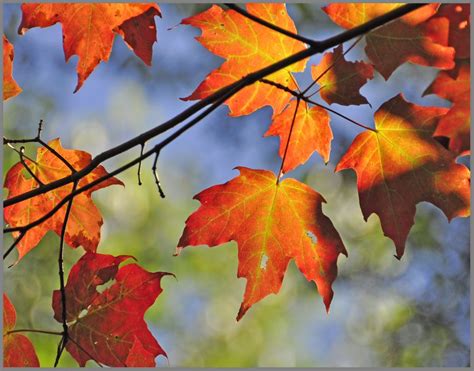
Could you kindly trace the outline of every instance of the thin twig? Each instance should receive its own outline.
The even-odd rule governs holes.
[[[40,218],[26,225],[7,228],[3,230],[4,234],[15,232],[23,232],[32,228],[42,223],[52,216],[66,204],[71,199],[79,194],[88,190],[108,179],[132,167],[148,157],[159,151],[172,142],[189,129],[199,122],[222,104],[226,99],[234,94],[232,90],[225,95],[192,120],[158,144],[150,150],[146,152],[141,156],[120,167],[117,169],[72,192],[56,204],[56,206]],[[10,252],[9,250],[8,253],[4,254],[4,260]]]
[[[32,329],[17,329],[13,330],[6,332],[6,336],[7,335],[14,333],[29,332],[34,333],[38,333],[45,334],[62,336],[63,334],[63,332],[50,331],[46,330]]]
[[[65,335],[63,333],[63,335],[58,344],[57,349],[56,355],[53,368],[56,368],[58,364],[63,351],[65,347],[63,344],[64,344]]]
[[[42,140],[43,139],[38,138],[38,143],[40,143],[42,145],[56,157],[61,161],[70,169],[72,173],[76,173],[77,171],[63,156],[48,144]]]
[[[23,146],[21,146],[19,154],[20,158],[20,162],[21,162],[23,166],[27,171],[35,180],[39,185],[40,186],[44,186],[44,184],[29,167],[25,160],[26,156],[24,155],[25,147]]]
[[[281,165],[280,168],[276,183],[278,186],[281,176],[282,178],[284,164],[287,154],[291,138],[292,133],[298,110],[300,102],[300,98],[297,98],[296,107],[293,116],[287,141],[284,153],[282,157]]]
[[[340,117],[360,127],[370,131],[377,132],[377,130],[368,126],[362,124],[336,111],[326,106],[316,102],[303,95],[285,86],[266,79],[261,79],[260,81],[267,84],[272,85],[291,94],[297,98],[305,101],[305,102],[313,104],[339,116]]]
[[[327,67],[317,78],[313,80],[309,86],[305,89],[304,90],[302,94],[305,95],[318,81],[334,67],[337,62],[353,49],[356,45],[362,38],[362,36],[361,36],[341,55],[340,55],[334,60],[332,64]],[[316,93],[314,93],[310,95],[310,97],[315,94]]]
[[[83,352],[91,359],[100,367],[103,368],[103,365],[98,361],[86,350],[77,342],[71,337],[69,337],[69,340],[73,343]]]
[[[63,329],[63,336],[61,349],[58,353],[55,366],[59,361],[62,351],[67,344],[69,337],[68,333],[67,316],[67,305],[65,288],[64,271],[63,263],[64,245],[66,231],[69,218],[74,198],[71,198],[68,202],[63,223],[61,232],[60,243],[59,248],[58,261],[60,288],[62,308],[61,316]],[[76,190],[78,183],[74,182],[72,191],[74,192]]]
[[[319,42],[294,33],[266,21],[250,13],[234,4],[227,3],[223,4],[245,17],[255,22],[279,33],[312,46],[318,46]]]
[[[159,155],[160,152],[158,150],[155,154],[155,158],[153,163],[152,170],[157,187],[161,198],[165,198],[165,195],[162,189],[158,174],[157,167],[157,163]]]
[[[3,259],[5,260],[7,256],[11,253],[16,246],[22,240],[26,233],[26,231],[21,231],[19,236],[15,240],[12,244],[3,255]],[[9,269],[11,267],[10,265]]]
[[[176,126],[208,105],[213,103],[235,88],[235,93],[267,76],[299,61],[318,53],[323,52],[328,49],[371,31],[425,5],[426,4],[406,4],[372,20],[363,24],[322,41],[315,45],[294,54],[277,62],[250,74],[210,95],[194,104],[173,118],[164,123],[153,128],[146,132],[104,152],[93,158],[89,165],[73,174],[49,183],[40,189],[35,189],[14,197],[8,199],[4,201],[4,208],[17,203],[74,182],[80,180],[96,168],[99,164],[128,150]]]
[[[141,169],[142,161],[140,161],[138,165],[137,175],[138,179],[138,185],[140,186],[142,185],[141,178]],[[140,156],[142,156],[144,151],[145,143],[142,143],[141,145]]]

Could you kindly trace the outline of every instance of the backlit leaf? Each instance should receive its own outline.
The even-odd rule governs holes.
[[[442,17],[449,19],[449,34],[447,43],[443,44],[453,47],[455,50],[455,59],[470,59],[470,3],[464,3],[452,4],[446,3],[448,4],[442,4],[434,17],[434,19]]]
[[[384,103],[375,114],[376,131],[367,131],[357,136],[337,166],[335,170],[354,169],[356,173],[360,204],[365,220],[374,212],[379,216],[384,234],[394,241],[398,259],[403,255],[408,234],[413,224],[417,203],[424,201],[430,202],[440,208],[450,220],[458,216],[468,216],[470,212],[470,173],[467,167],[455,163],[455,156],[432,138],[438,122],[447,112],[445,108],[417,106],[406,101],[399,95]]]
[[[275,116],[272,123],[265,136],[274,136],[278,135],[280,138],[279,156],[283,158],[291,129],[291,136],[282,172],[286,173],[307,161],[315,150],[323,157],[325,163],[329,162],[331,140],[333,136],[329,123],[329,115],[326,110],[317,106],[309,107],[304,101],[300,101],[292,131],[291,127],[296,107],[296,102],[294,99],[283,112]]]
[[[65,289],[66,297],[67,320],[69,324],[69,335],[73,340],[68,341],[66,348],[82,368],[92,359],[102,364],[113,367],[155,367],[154,359],[159,355],[167,355],[150,332],[143,318],[146,311],[155,301],[162,291],[160,283],[162,277],[171,274],[163,272],[150,273],[134,263],[119,267],[121,263],[130,258],[130,256],[115,256],[87,252],[71,269]],[[53,293],[54,318],[62,323],[62,307],[61,292],[57,289]],[[100,290],[103,284],[110,285],[104,290]]]
[[[248,74],[263,68],[304,49],[305,45],[301,42],[267,28],[231,10],[225,10],[215,4],[211,8],[197,15],[185,19],[181,22],[202,29],[202,35],[196,39],[210,51],[226,60],[220,67],[210,73],[198,87],[186,100],[202,99],[222,88],[237,81]],[[291,94],[264,83],[257,82],[235,94],[226,101],[232,116],[237,116],[249,114],[267,105],[271,106],[275,114],[281,112],[291,98]],[[255,4],[248,3],[246,7],[248,12],[260,18],[287,30],[296,33],[296,28],[286,9],[284,4],[263,3]],[[306,61],[304,60],[287,67],[266,78],[295,90],[296,84],[292,78],[291,73],[304,71]]]
[[[19,333],[8,333],[15,329],[16,319],[16,310],[6,294],[3,294],[3,367],[39,367],[40,365],[33,345],[27,337]]]
[[[239,167],[240,175],[225,184],[213,186],[199,193],[195,198],[201,202],[200,208],[189,217],[178,245],[178,251],[189,245],[203,245],[216,246],[229,241],[236,241],[238,246],[238,277],[246,277],[247,283],[244,298],[237,316],[238,321],[251,306],[270,294],[279,292],[289,262],[292,258],[307,280],[315,282],[328,311],[333,295],[332,284],[337,274],[337,258],[340,253],[347,255],[345,248],[339,235],[329,218],[322,213],[323,197],[308,186],[293,179],[285,179],[277,185],[275,176],[272,172],[264,170],[255,170]]]
[[[3,99],[4,101],[17,95],[21,93],[22,89],[21,89],[13,78],[12,74],[13,70],[14,48],[13,47],[4,34],[3,39]]]
[[[469,63],[461,63],[456,67],[455,74],[455,78],[451,77],[453,71],[441,71],[424,94],[429,94],[433,93],[452,102],[452,106],[445,116],[441,119],[433,136],[444,136],[450,138],[449,145],[449,149],[460,155],[466,155],[470,153],[470,69]]]
[[[320,96],[329,104],[335,103],[343,105],[353,105],[368,104],[367,100],[358,91],[368,80],[373,78],[373,67],[369,64],[362,62],[354,62],[346,61],[344,58],[342,44],[332,52],[325,53],[320,63],[316,66],[312,66],[312,75],[313,79],[317,79],[320,86]]]
[[[78,91],[87,78],[101,61],[108,61],[112,49],[115,33],[121,34],[129,47],[147,64],[151,64],[152,46],[156,39],[156,30],[154,22],[154,16],[161,16],[158,6],[152,3],[132,3],[128,4],[112,3],[29,3],[22,5],[23,16],[18,31],[22,35],[29,29],[36,27],[48,27],[60,22],[63,30],[63,43],[66,62],[75,54],[79,57],[77,68],[78,82],[74,92]],[[141,34],[145,37],[136,37]]]
[[[435,19],[424,22],[435,13],[440,4],[429,4],[404,16],[400,19],[396,20],[377,28],[366,35],[366,53],[376,68],[382,75],[387,80],[396,69],[405,62],[409,62],[425,66],[430,66],[442,69],[450,69],[454,67],[454,49],[446,46],[443,40],[447,40],[449,31],[449,22],[445,19]],[[323,9],[333,21],[344,28],[352,28],[404,4],[357,3],[359,4],[332,4]]]
[[[100,228],[103,222],[99,211],[92,201],[91,193],[99,189],[115,184],[123,184],[119,179],[110,178],[91,189],[76,196],[73,202],[65,236],[65,242],[72,247],[82,246],[88,251],[96,251],[100,238]],[[17,227],[26,225],[38,219],[54,208],[57,204],[72,191],[73,184],[70,184],[18,203],[4,209],[4,218],[10,227]],[[46,184],[70,175],[72,171],[57,157],[45,147],[39,147],[37,154],[36,163],[26,159],[25,161],[31,170],[42,183]],[[65,204],[56,214],[44,222],[28,231],[17,246],[19,260],[38,244],[45,234],[50,230],[60,235],[63,224],[67,206]],[[8,198],[10,198],[34,189],[38,186],[36,180],[29,175],[21,162],[13,166],[7,173],[4,185],[9,191]],[[80,170],[88,165],[91,161],[91,156],[87,152],[76,150],[63,149],[58,138],[49,142],[49,146],[55,150],[72,165],[75,170]],[[99,166],[79,182],[78,189],[107,174],[103,166]],[[15,232],[14,237],[18,236],[20,232]]]

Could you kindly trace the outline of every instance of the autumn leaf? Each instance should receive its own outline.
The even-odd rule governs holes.
[[[317,106],[309,107],[306,102],[300,101],[292,130],[291,127],[297,103],[294,99],[283,112],[275,116],[272,123],[265,136],[280,136],[280,142],[279,155],[283,158],[288,143],[288,147],[287,152],[283,166],[283,173],[287,173],[307,161],[314,151],[317,151],[323,158],[326,164],[329,161],[330,147],[333,136],[329,123],[329,115],[326,110]],[[287,142],[290,136],[290,142]]]
[[[210,51],[226,60],[220,67],[210,73],[192,94],[183,100],[195,100],[205,98],[218,90],[239,80],[246,75],[270,65],[297,52],[305,49],[305,44],[267,28],[239,14],[233,10],[225,10],[214,4],[211,8],[197,15],[184,19],[181,23],[193,26],[202,30],[202,35],[196,39]],[[280,113],[292,97],[289,93],[264,83],[257,82],[237,92],[225,102],[229,107],[231,116],[247,115],[267,105],[271,106],[275,114]],[[275,25],[292,32],[296,34],[296,28],[286,9],[284,4],[261,3],[257,4],[250,3],[245,5],[248,12]],[[266,78],[293,89],[297,88],[292,76],[292,72],[303,72],[307,60],[303,60],[270,75]]]
[[[337,258],[340,253],[347,255],[345,248],[339,235],[330,220],[322,212],[323,197],[306,185],[293,179],[285,179],[277,185],[275,175],[269,171],[239,167],[240,175],[225,184],[217,185],[207,189],[194,197],[201,202],[201,207],[188,218],[183,234],[179,242],[177,253],[183,248],[189,245],[203,245],[216,246],[232,240],[237,242],[239,263],[237,276],[248,279],[243,301],[237,316],[238,321],[252,305],[272,293],[278,293],[290,259],[294,259],[298,268],[309,281],[314,281],[328,311],[333,295],[331,286],[337,275]]]
[[[136,264],[130,264],[120,267],[118,266],[131,256],[115,256],[87,252],[71,269],[65,289],[66,298],[67,320],[69,324],[68,334],[72,340],[67,342],[66,348],[81,367],[85,366],[87,361],[92,359],[102,364],[113,367],[154,367],[156,356],[167,355],[153,336],[143,318],[146,311],[155,301],[162,291],[160,283],[162,277],[171,274],[163,272],[150,273]],[[62,300],[60,290],[54,290],[53,295],[54,318],[62,323]]]
[[[127,4],[113,3],[30,3],[22,5],[23,18],[18,29],[19,34],[23,34],[29,29],[36,27],[48,27],[60,22],[63,30],[63,44],[66,62],[75,54],[79,57],[77,68],[78,82],[74,92],[79,90],[87,78],[101,61],[108,61],[112,49],[115,33],[120,34],[131,49],[147,64],[151,64],[152,47],[156,39],[156,29],[153,16],[161,16],[158,5],[151,3],[131,3]]]
[[[373,19],[404,5],[404,3],[332,3],[325,7],[322,8],[334,22],[344,28],[349,29],[363,24]],[[432,3],[415,10],[401,17],[404,23],[411,25],[416,25],[425,21],[435,14],[439,6],[437,3]]]
[[[12,73],[13,73],[13,69],[14,49],[13,47],[4,34],[3,39],[3,101],[16,96],[21,93],[22,89],[21,89],[13,78]]]
[[[16,319],[16,310],[6,294],[3,294],[3,367],[40,367],[39,361],[32,343],[27,337],[19,333],[9,333],[15,329]]]
[[[100,239],[100,228],[103,222],[99,211],[92,201],[91,193],[99,189],[115,184],[124,184],[114,177],[109,179],[76,196],[73,201],[65,235],[65,243],[74,248],[82,245],[86,250],[95,252]],[[71,193],[73,185],[69,184],[46,193],[15,204],[4,209],[4,218],[10,227],[18,227],[27,225],[37,220],[50,211],[65,197]],[[70,175],[72,171],[63,161],[45,147],[39,147],[35,163],[26,158],[25,162],[34,174],[44,185]],[[46,233],[51,230],[60,235],[64,221],[67,205],[65,205],[49,219],[28,231],[17,246],[19,255],[18,261],[37,245]],[[9,191],[8,199],[38,187],[37,181],[29,175],[21,162],[13,166],[7,173],[4,185]],[[50,147],[62,156],[77,171],[87,166],[91,161],[91,156],[86,152],[77,150],[63,149],[59,139],[54,139],[48,143]],[[82,187],[107,174],[103,166],[99,166],[79,181],[78,188]],[[20,232],[15,232],[13,237],[18,237]]]
[[[456,164],[454,155],[432,138],[439,120],[443,118],[448,109],[436,107],[424,107],[409,103],[400,95],[384,103],[375,114],[376,131],[367,131],[357,136],[336,167],[336,171],[352,168],[356,173],[360,204],[365,220],[374,212],[379,216],[384,234],[394,241],[398,259],[403,255],[408,234],[413,224],[417,203],[424,201],[430,202],[440,208],[449,220],[458,216],[465,217],[469,215],[470,186],[470,172],[464,165]]]
[[[404,16],[400,19],[384,25],[366,34],[366,53],[376,68],[382,75],[387,80],[396,69],[405,62],[409,62],[425,66],[430,66],[442,69],[450,69],[454,67],[454,49],[446,46],[442,40],[447,40],[449,31],[449,22],[445,19],[436,19],[424,22],[437,11],[438,4],[429,4]],[[325,11],[334,22],[345,28],[351,28],[362,24],[403,4],[357,3],[359,4],[331,4],[324,8]]]
[[[449,149],[459,155],[468,155],[470,152],[470,63],[461,63],[456,67],[455,78],[451,77],[453,71],[441,71],[433,82],[424,94],[435,94],[452,102],[452,106],[445,116],[441,119],[433,136],[444,136],[450,138],[449,145]]]
[[[449,21],[449,34],[447,42],[442,45],[449,45],[455,49],[455,59],[470,59],[470,4],[466,3],[460,3],[458,4],[441,4],[440,8],[433,18],[433,19],[440,18],[447,18]]]
[[[373,67],[369,64],[360,61],[356,62],[350,62],[344,59],[342,44],[332,52],[325,53],[320,63],[316,66],[312,66],[312,78],[317,81],[320,86],[320,97],[330,104],[335,103],[343,105],[353,105],[368,104],[368,100],[359,93],[359,90],[368,80],[373,78]]]

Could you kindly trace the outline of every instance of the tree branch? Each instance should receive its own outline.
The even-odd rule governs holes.
[[[235,82],[225,87],[196,103],[173,118],[136,137],[129,140],[94,157],[89,165],[71,175],[47,184],[47,185],[8,199],[4,201],[4,207],[7,207],[41,194],[48,192],[70,183],[77,182],[92,171],[103,162],[147,141],[156,136],[163,133],[179,124],[205,107],[217,101],[227,94],[231,91],[235,93],[267,76],[299,61],[321,52],[371,31],[378,27],[383,25],[425,5],[426,4],[408,4],[393,10],[366,23],[332,37],[320,42],[315,42],[308,48],[255,72],[250,74]]]
[[[250,13],[234,4],[226,3],[224,5],[240,14],[245,17],[270,29],[289,37],[302,42],[309,45],[313,46],[317,45],[318,42],[314,40],[305,37],[291,32],[287,30],[266,21]]]

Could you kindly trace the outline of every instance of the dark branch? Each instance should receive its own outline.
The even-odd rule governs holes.
[[[377,132],[377,130],[368,126],[361,124],[345,115],[338,112],[307,97],[302,94],[304,93],[299,93],[285,86],[266,79],[260,80],[264,83],[274,86],[291,94],[297,98],[303,100],[308,103],[315,105],[324,109],[360,127],[370,131]]]
[[[160,143],[142,155],[117,169],[102,177],[97,179],[90,183],[72,192],[55,205],[56,206],[40,218],[24,226],[13,227],[4,229],[3,233],[19,232],[23,234],[28,230],[42,223],[52,216],[66,204],[70,200],[79,194],[88,190],[108,179],[132,167],[153,154],[158,152],[177,138],[186,131],[191,128],[209,114],[220,106],[226,99],[234,94],[232,90],[218,100],[203,112]],[[4,255],[4,260],[8,255],[13,250],[14,246],[12,246]]]
[[[142,162],[140,161],[138,165],[137,175],[138,179],[138,185],[140,186],[142,185],[141,178],[141,168]],[[140,157],[141,155],[142,157],[145,145],[144,143],[142,145],[141,143]]]
[[[283,174],[283,169],[285,160],[287,155],[293,129],[297,114],[300,103],[300,98],[297,98],[297,101],[295,109],[292,120],[288,137],[284,152],[282,159],[280,168],[276,183],[278,186],[281,177]]]
[[[160,152],[158,150],[155,154],[155,158],[153,163],[152,170],[157,187],[161,198],[165,198],[165,195],[161,186],[161,185],[158,174],[157,167],[157,163],[159,155]]]
[[[425,5],[426,4],[407,4],[391,11],[364,24],[351,29],[313,45],[308,48],[253,73],[221,89],[209,96],[196,103],[173,118],[162,124],[144,133],[98,155],[93,159],[89,165],[73,174],[50,183],[39,189],[32,190],[8,199],[4,201],[4,208],[35,196],[48,192],[52,190],[81,179],[92,171],[101,163],[147,141],[152,138],[176,126],[205,107],[217,101],[232,90],[235,93],[267,76],[299,61],[318,53],[323,52],[328,49],[371,31],[378,27],[383,25]]]
[[[24,154],[25,148],[26,147],[22,146],[19,151],[20,161],[21,162],[23,166],[27,171],[35,180],[39,185],[40,187],[43,186],[44,186],[44,184],[34,173],[29,167],[25,160],[25,156],[26,157]]]
[[[225,4],[227,7],[235,11],[245,17],[249,19],[279,33],[312,46],[317,46],[318,42],[300,35],[296,34],[277,26],[262,19],[250,13],[234,4],[226,3]]]
[[[68,222],[74,198],[71,198],[68,202],[62,227],[60,241],[58,259],[58,270],[60,285],[61,301],[62,305],[61,320],[62,318],[63,336],[61,345],[58,349],[55,365],[56,366],[61,356],[63,350],[66,346],[69,338],[67,320],[67,304],[65,288],[64,271],[63,260],[64,248],[65,236]],[[74,182],[72,191],[75,191],[77,187],[78,182]]]

